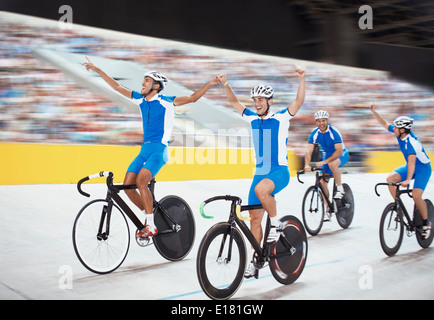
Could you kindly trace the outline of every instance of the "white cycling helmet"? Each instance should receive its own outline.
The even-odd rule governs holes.
[[[412,128],[413,123],[413,119],[409,117],[405,116],[400,116],[393,121],[393,125],[398,128],[402,128],[411,130]]]
[[[160,82],[160,89],[157,91],[160,91],[164,89],[165,87],[165,85],[168,81],[167,77],[166,77],[162,74],[156,71],[148,71],[144,76],[145,78],[148,77],[152,78],[153,80],[158,82],[159,84]]]
[[[329,118],[329,114],[328,112],[323,110],[321,110],[317,111],[314,115],[314,119],[316,120],[321,119],[327,119]]]
[[[268,99],[273,98],[274,92],[273,88],[271,86],[267,85],[268,86],[262,85],[258,85],[251,89],[251,98],[258,97],[264,97]]]

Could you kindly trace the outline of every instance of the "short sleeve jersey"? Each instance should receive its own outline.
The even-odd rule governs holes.
[[[339,130],[333,125],[329,124],[327,129],[325,133],[322,133],[318,127],[314,129],[311,133],[309,137],[308,143],[315,144],[313,143],[318,143],[322,148],[326,154],[326,157],[330,157],[335,151],[335,143],[342,143],[343,150],[345,150],[345,146],[343,142],[342,136]]]
[[[175,96],[155,95],[150,101],[146,101],[144,96],[142,96],[138,91],[132,91],[132,101],[139,106],[141,112],[143,127],[143,135],[144,133],[143,143],[155,142],[159,142],[165,145],[169,144],[174,123],[174,111],[175,107],[174,102]]]
[[[416,167],[430,163],[430,159],[424,149],[421,143],[412,131],[403,139],[397,138],[400,149],[404,156],[407,163],[408,161],[408,156],[412,154],[416,155]],[[395,125],[389,125],[389,131],[393,133]]]
[[[269,113],[266,117],[260,118],[256,112],[246,108],[243,113],[243,118],[250,122],[252,130],[252,137],[254,146],[256,161],[256,167],[262,167],[263,165],[280,166],[288,166],[288,161],[287,150],[288,132],[290,125],[290,121],[293,117],[286,108],[273,114]]]

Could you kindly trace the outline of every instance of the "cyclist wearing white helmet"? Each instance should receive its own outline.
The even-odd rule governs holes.
[[[160,170],[167,162],[169,157],[167,148],[171,135],[174,119],[174,107],[194,102],[203,96],[211,86],[219,82],[216,77],[209,81],[201,88],[189,96],[184,96],[178,97],[159,94],[164,88],[168,80],[164,75],[155,71],[151,71],[145,74],[140,92],[128,89],[122,86],[116,81],[95,65],[86,57],[88,61],[82,64],[88,69],[96,72],[115,90],[128,98],[130,98],[139,106],[142,117],[144,138],[140,153],[132,162],[128,168],[124,180],[124,184],[136,184],[138,188],[139,192],[131,189],[125,191],[132,202],[143,211],[146,217],[146,227],[138,232],[137,236],[144,237],[155,236],[158,232],[153,220],[153,199],[148,187],[149,182],[154,178]]]
[[[313,115],[317,126],[311,133],[308,140],[308,148],[305,157],[305,166],[304,170],[308,172],[312,171],[310,165],[315,144],[319,144],[324,152],[324,158],[320,161],[316,163],[316,167],[324,169],[325,174],[333,175],[337,186],[337,191],[333,198],[341,200],[344,195],[344,190],[342,184],[341,172],[339,168],[345,165],[349,158],[349,153],[343,142],[342,136],[339,130],[328,122],[329,117],[329,113],[323,110],[319,110]],[[325,190],[328,191],[327,185],[328,181],[321,180]],[[325,219],[329,219],[328,215]]]
[[[428,219],[428,215],[426,203],[423,199],[423,193],[429,181],[432,171],[431,162],[421,143],[412,131],[413,123],[413,119],[406,116],[401,116],[395,119],[392,124],[388,123],[376,110],[376,106],[372,104],[370,109],[379,123],[388,131],[394,134],[397,139],[400,149],[404,156],[406,164],[394,170],[387,178],[387,182],[401,182],[401,186],[407,187],[414,178],[414,182],[412,195],[416,206],[424,221],[422,233],[423,237],[428,238],[431,231],[431,223]],[[396,188],[389,186],[389,191],[395,199]]]
[[[279,235],[276,230],[279,225],[276,208],[276,202],[273,196],[282,190],[288,185],[290,177],[287,155],[287,145],[289,122],[296,114],[304,102],[305,92],[305,74],[303,69],[297,68],[296,73],[299,78],[299,85],[296,99],[287,107],[273,114],[269,111],[273,101],[274,90],[270,86],[260,85],[253,88],[251,94],[256,112],[249,109],[240,103],[227,81],[226,75],[222,74],[218,75],[219,81],[224,85],[227,97],[232,107],[250,123],[252,128],[252,135],[256,159],[256,172],[249,193],[248,205],[257,205],[261,204],[264,209],[250,211],[252,233],[260,244],[263,236],[261,223],[265,210],[269,215],[272,227],[267,242],[277,241]],[[245,274],[245,278],[258,277],[258,271],[252,262]],[[251,254],[253,259],[254,249]]]

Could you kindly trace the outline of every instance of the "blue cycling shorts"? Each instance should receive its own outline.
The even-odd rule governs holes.
[[[432,169],[430,163],[419,166],[416,166],[415,171],[413,176],[414,182],[413,188],[419,188],[417,189],[425,190],[426,187],[429,181],[432,171]],[[406,180],[407,178],[407,164],[404,165],[394,170],[394,172],[397,172],[401,177],[401,182]]]
[[[169,156],[168,149],[166,145],[159,143],[144,143],[141,148],[139,155],[134,159],[128,168],[126,173],[133,172],[139,174],[140,170],[144,168],[149,170],[154,178],[158,173],[163,166],[168,162]]]
[[[343,153],[339,158],[339,159],[341,162],[339,167],[341,167],[345,165],[348,162],[349,158],[349,153],[347,149],[346,148],[343,152]],[[325,170],[325,173],[332,175],[332,172],[328,164],[325,165],[321,167]],[[325,159],[331,156],[332,155],[327,155]]]
[[[258,183],[264,179],[268,179],[272,180],[275,186],[274,191],[270,194],[274,195],[284,189],[289,183],[290,178],[290,174],[289,170],[287,166],[273,166],[266,175],[258,174],[258,169],[253,179],[249,193],[248,204],[251,205],[257,205],[261,204],[260,200],[257,197],[254,189]]]

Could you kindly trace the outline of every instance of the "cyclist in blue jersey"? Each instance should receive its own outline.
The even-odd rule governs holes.
[[[310,165],[315,144],[319,144],[324,152],[324,158],[320,161],[316,163],[316,167],[324,169],[325,174],[333,175],[337,186],[337,191],[333,198],[340,200],[344,195],[344,190],[342,184],[341,172],[339,168],[345,165],[349,158],[349,153],[344,144],[340,131],[328,122],[329,117],[329,113],[323,110],[319,110],[313,115],[317,126],[311,133],[308,140],[308,148],[305,157],[305,172],[310,172],[311,168]],[[320,180],[326,192],[328,192],[327,185],[328,181]],[[326,219],[329,219],[329,215]]]
[[[136,184],[139,191],[133,190],[125,190],[130,199],[146,216],[146,225],[144,229],[139,231],[137,235],[141,237],[155,236],[158,232],[153,220],[153,199],[150,191],[148,185],[151,180],[167,162],[169,157],[167,147],[169,143],[173,126],[174,118],[174,107],[194,102],[203,96],[211,86],[219,82],[216,77],[209,81],[201,88],[189,96],[185,96],[177,97],[158,94],[164,89],[168,79],[160,73],[153,71],[146,73],[143,80],[141,92],[133,91],[121,86],[120,84],[95,65],[86,57],[88,61],[82,64],[88,69],[98,73],[113,89],[125,96],[132,99],[140,108],[142,118],[144,138],[140,153],[132,162],[128,168],[124,180],[123,184]]]
[[[401,182],[401,186],[407,187],[414,178],[414,182],[412,195],[416,206],[424,221],[423,222],[422,237],[428,238],[431,231],[431,224],[428,220],[428,215],[426,203],[423,199],[423,193],[429,181],[432,171],[431,162],[421,143],[412,131],[413,119],[406,116],[401,116],[395,119],[392,124],[388,123],[376,110],[376,106],[372,104],[370,109],[379,123],[388,131],[394,134],[397,139],[400,149],[404,156],[406,164],[394,170],[387,178],[387,182]],[[389,191],[395,200],[396,188],[390,186]]]
[[[276,202],[273,196],[286,187],[291,179],[288,167],[287,150],[288,131],[290,125],[289,121],[294,117],[304,102],[305,92],[305,71],[301,68],[297,68],[296,73],[299,78],[299,85],[296,99],[288,107],[274,113],[269,110],[273,102],[274,91],[271,86],[259,85],[251,89],[251,97],[254,103],[255,111],[248,109],[240,103],[227,81],[226,75],[222,74],[218,75],[218,79],[224,86],[227,97],[232,107],[251,124],[256,163],[256,172],[251,185],[248,201],[249,205],[257,205],[261,204],[264,209],[250,211],[251,223],[251,231],[258,243],[261,243],[263,235],[261,223],[265,210],[271,219],[271,229],[267,242],[277,241],[279,236],[276,230],[279,225],[276,208]],[[253,263],[251,263],[245,274],[245,278],[258,277],[258,271]],[[253,262],[254,249],[252,250],[252,261]]]

